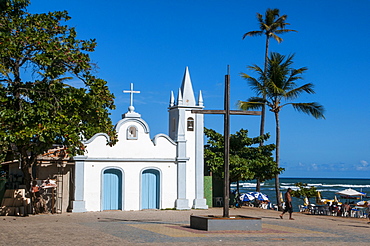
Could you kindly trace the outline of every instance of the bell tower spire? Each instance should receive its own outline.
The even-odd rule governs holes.
[[[183,103],[184,106],[196,106],[196,103],[194,94],[192,84],[188,67],[186,67],[182,83],[181,88]]]

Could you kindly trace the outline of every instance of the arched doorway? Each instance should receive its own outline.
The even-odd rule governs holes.
[[[103,176],[103,210],[122,210],[122,173],[120,170],[116,169],[108,169],[104,171]]]
[[[142,172],[142,178],[141,199],[141,208],[144,209],[159,209],[160,199],[160,174],[158,170],[150,169],[149,169]]]

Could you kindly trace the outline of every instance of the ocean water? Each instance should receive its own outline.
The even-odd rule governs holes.
[[[292,188],[294,190],[299,189],[293,184],[300,182],[305,183],[309,186],[314,186],[320,192],[323,199],[333,199],[337,195],[337,199],[341,202],[354,201],[341,198],[340,195],[334,193],[350,188],[354,189],[358,191],[366,193],[367,197],[364,197],[363,200],[370,200],[370,179],[349,179],[327,178],[280,178],[280,191],[284,194],[288,188]],[[275,180],[270,180],[261,184],[261,192],[267,195],[272,203],[276,205],[275,188]],[[251,192],[256,190],[256,181],[240,181],[239,184],[239,188],[241,193]],[[303,205],[303,199],[293,198],[293,205],[294,211],[298,211],[298,205]],[[231,184],[231,189],[236,190],[236,183]],[[311,198],[310,201],[312,203],[316,203],[315,198]]]

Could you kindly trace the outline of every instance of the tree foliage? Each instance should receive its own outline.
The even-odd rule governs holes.
[[[316,187],[312,186],[308,186],[306,183],[298,182],[299,183],[295,183],[295,186],[299,188],[298,190],[292,190],[292,196],[298,198],[303,199],[308,198],[306,199],[312,198],[317,196],[317,192]]]
[[[242,180],[252,180],[259,176],[262,181],[271,179],[278,173],[282,172],[285,168],[278,168],[272,157],[272,152],[275,148],[275,144],[272,144],[256,147],[251,146],[258,144],[262,141],[266,141],[269,137],[269,134],[249,139],[247,130],[242,129],[239,131],[230,135],[230,182],[236,182]],[[205,162],[213,176],[220,178],[224,178],[224,139],[223,135],[218,133],[214,130],[205,128],[205,134],[208,138],[204,154],[205,158]]]
[[[26,185],[30,182],[30,170],[36,159],[37,155],[41,154],[54,144],[60,144],[65,146],[71,155],[82,153],[84,149],[82,141],[84,137],[88,138],[98,132],[107,132],[114,143],[115,135],[109,115],[109,110],[114,109],[113,96],[107,86],[107,82],[92,75],[95,68],[89,57],[89,53],[94,51],[97,44],[95,39],[85,40],[79,40],[75,29],[64,24],[71,18],[66,11],[60,11],[38,14],[27,13],[28,0],[8,0],[1,3],[0,30],[0,128],[0,151],[7,154],[8,158],[18,159],[21,163]],[[82,86],[78,87],[72,85],[81,82]]]

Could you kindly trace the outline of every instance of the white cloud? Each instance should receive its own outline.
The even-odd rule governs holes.
[[[369,163],[367,161],[363,160],[361,160],[360,163],[365,167],[369,165]]]
[[[316,163],[312,163],[311,166],[312,169],[316,171],[317,169],[318,171],[319,167]]]
[[[358,163],[360,164],[354,165],[354,166],[357,171],[366,171],[370,170],[370,167],[367,161],[363,160],[362,160]]]

